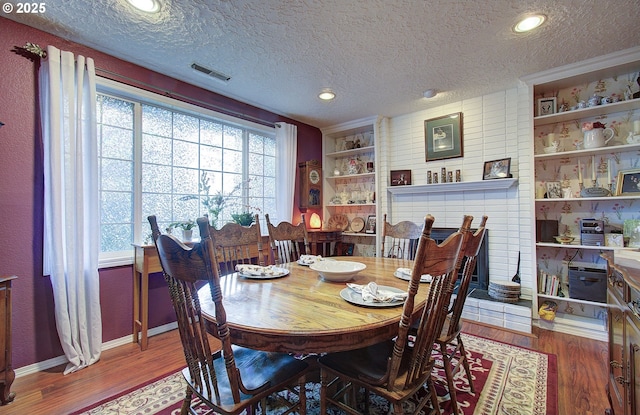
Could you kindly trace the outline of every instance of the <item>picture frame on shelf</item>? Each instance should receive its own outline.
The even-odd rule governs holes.
[[[504,158],[502,159],[488,161],[484,163],[483,174],[483,180],[500,179],[513,177],[510,172],[510,168],[511,158]]]
[[[619,171],[617,176],[616,185],[615,196],[640,195],[640,169],[631,169]]]
[[[537,107],[538,111],[538,116],[550,115],[556,113],[557,103],[557,97],[544,97],[538,99],[538,103]]]
[[[563,194],[561,184],[559,181],[550,181],[545,184],[547,192],[546,191],[547,197],[547,198],[552,199],[557,199],[562,198]]]
[[[376,232],[376,216],[374,215],[369,215],[367,219],[367,221],[365,229],[365,233],[370,234],[375,234]]]
[[[459,112],[439,117],[425,120],[425,138],[426,162],[445,159],[463,157],[463,113]]]
[[[390,186],[411,185],[411,170],[390,170]]]

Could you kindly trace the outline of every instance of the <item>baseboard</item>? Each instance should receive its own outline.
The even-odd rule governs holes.
[[[15,374],[17,378],[39,372],[58,366],[68,364],[68,359],[64,356],[59,356],[54,358],[39,362],[19,368],[15,369]],[[131,343],[133,334],[129,334],[129,335],[103,343],[102,347],[102,351],[108,350],[120,346]],[[173,322],[168,324],[152,328],[148,330],[149,337],[173,330],[177,328],[177,322]]]
[[[483,326],[519,335],[536,338],[539,337],[534,333],[529,333],[525,332],[504,327],[493,325],[488,323],[461,318],[462,321],[470,324]]]
[[[608,342],[608,333],[604,323],[596,319],[580,318],[570,315],[562,317],[564,316],[557,315],[553,322],[548,321],[541,319],[535,319],[533,322],[538,328],[591,339],[604,342]]]

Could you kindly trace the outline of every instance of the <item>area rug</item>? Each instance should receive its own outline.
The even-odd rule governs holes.
[[[471,335],[463,334],[464,343],[470,358],[475,394],[470,393],[465,374],[460,373],[455,382],[461,415],[557,415],[557,369],[556,356],[542,353]],[[178,415],[185,390],[184,381],[180,373],[174,373],[92,405],[71,415]],[[446,382],[443,371],[439,371],[435,377],[442,414],[451,415],[451,407],[445,386]],[[308,400],[307,411],[309,415],[319,415],[319,384],[308,383],[306,387]],[[374,397],[370,409],[370,415],[384,414],[388,413],[388,403],[382,399]],[[269,415],[278,413],[277,409],[266,411]],[[342,415],[341,411],[333,410],[331,415]]]

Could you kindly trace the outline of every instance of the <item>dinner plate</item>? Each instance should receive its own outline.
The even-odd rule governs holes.
[[[412,276],[398,271],[394,271],[394,276],[401,279],[406,281],[410,281]],[[421,276],[420,282],[423,283],[431,283],[432,281],[432,276],[428,274],[426,274]]]
[[[399,300],[387,302],[365,302],[362,298],[362,294],[357,292],[352,289],[347,287],[340,291],[340,296],[346,301],[360,306],[381,308],[382,307],[393,307],[401,305],[406,301],[404,300]],[[379,286],[378,289],[390,291],[397,293],[405,293],[406,291],[398,288],[387,286]]]
[[[254,273],[247,273],[238,271],[238,275],[244,278],[251,279],[267,279],[280,278],[285,276],[289,274],[289,270],[284,268],[276,267],[269,267],[267,272],[264,273],[264,275],[257,275]]]
[[[310,266],[310,265],[320,261],[336,261],[333,259],[320,257],[314,260],[312,258],[311,260],[303,261],[302,258],[297,260],[296,263],[302,266]]]
[[[361,217],[355,217],[351,222],[350,226],[351,230],[352,231],[358,233],[363,231],[365,227],[365,220]]]

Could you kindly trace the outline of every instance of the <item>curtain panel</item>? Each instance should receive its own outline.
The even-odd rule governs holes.
[[[278,196],[276,199],[276,207],[280,221],[285,221],[292,222],[293,216],[293,208],[294,202],[297,152],[297,126],[281,122],[276,124],[276,142],[278,158],[278,163],[276,171],[276,177]]]
[[[55,306],[55,320],[62,347],[69,362],[64,373],[70,373],[92,364],[99,360],[102,344],[102,330],[99,291],[98,261],[99,247],[98,156],[96,122],[96,86],[94,59],[81,57],[48,45],[47,58],[43,60],[39,73],[41,117],[44,151],[45,194],[44,199],[44,227],[45,271],[51,277]]]

